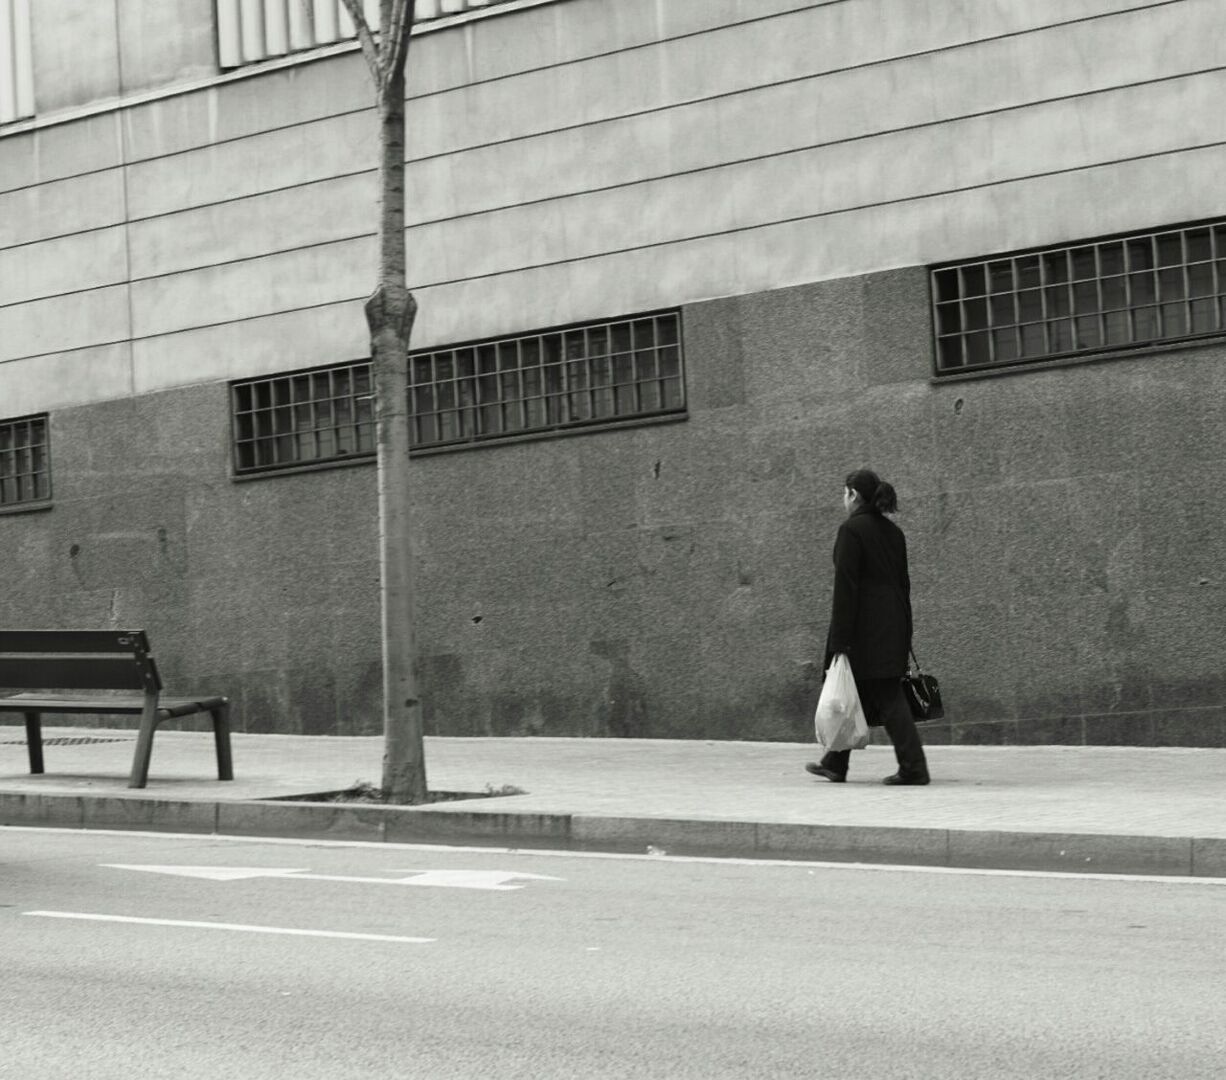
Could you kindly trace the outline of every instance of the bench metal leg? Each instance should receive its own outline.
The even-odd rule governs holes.
[[[44,774],[44,765],[42,746],[41,721],[40,712],[25,712],[25,720],[26,738],[31,774]]]
[[[210,710],[212,716],[218,767],[219,780],[230,781],[234,778],[231,752],[229,718],[229,704]]]
[[[128,788],[142,788],[146,786],[149,771],[153,739],[158,720],[157,696],[147,694],[141,716],[139,733]]]

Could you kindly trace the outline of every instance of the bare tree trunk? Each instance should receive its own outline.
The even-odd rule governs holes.
[[[410,495],[410,442],[407,355],[417,305],[406,284],[405,195],[405,65],[414,11],[413,0],[381,0],[379,41],[377,45],[362,16],[360,0],[345,0],[376,84],[376,102],[380,135],[379,188],[380,192],[378,285],[364,308],[370,332],[377,420],[377,474],[381,576],[384,749],[382,787],[386,800],[396,803],[421,803],[427,798],[421,701],[417,689]]]

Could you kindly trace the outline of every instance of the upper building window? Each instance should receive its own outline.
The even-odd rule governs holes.
[[[216,0],[217,23],[221,68],[230,68],[354,38],[357,32],[341,0]],[[419,24],[435,19],[496,6],[509,0],[417,0],[415,22]],[[378,29],[380,0],[363,0],[362,5],[367,24]]]
[[[680,314],[664,312],[414,353],[409,357],[411,446],[421,449],[480,443],[509,437],[546,435],[591,427],[675,416],[686,412]],[[374,403],[371,364],[367,361],[234,382],[231,387],[235,473],[239,475],[371,459],[375,452]]]
[[[34,115],[34,104],[30,25],[30,0],[0,0],[0,124]]]
[[[932,273],[937,373],[949,374],[1226,333],[1226,220],[933,268]]]
[[[51,497],[51,484],[47,429],[47,414],[0,421],[0,509],[49,501]]]

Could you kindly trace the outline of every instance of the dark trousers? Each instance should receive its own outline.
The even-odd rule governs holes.
[[[928,771],[921,739],[902,690],[900,678],[857,680],[856,685],[869,726],[883,726],[893,745],[900,775],[913,778],[928,777]],[[820,761],[823,766],[844,776],[848,770],[851,750],[828,751]]]

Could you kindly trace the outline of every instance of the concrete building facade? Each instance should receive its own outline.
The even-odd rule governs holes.
[[[421,658],[429,730],[441,733],[804,739],[818,690],[842,477],[867,464],[897,485],[910,544],[919,658],[940,675],[949,710],[928,741],[1226,745],[1226,539],[1226,187],[1226,9],[1212,0],[625,0],[426,3],[409,57],[409,276],[418,300],[419,444],[413,467]],[[307,6],[263,0],[63,0],[52,7],[2,0],[0,66],[10,88],[0,155],[0,625],[147,627],[170,685],[230,693],[244,729],[371,734],[379,729],[379,627],[374,478],[359,382],[368,348],[361,304],[374,283],[374,124],[368,73],[355,45]]]

